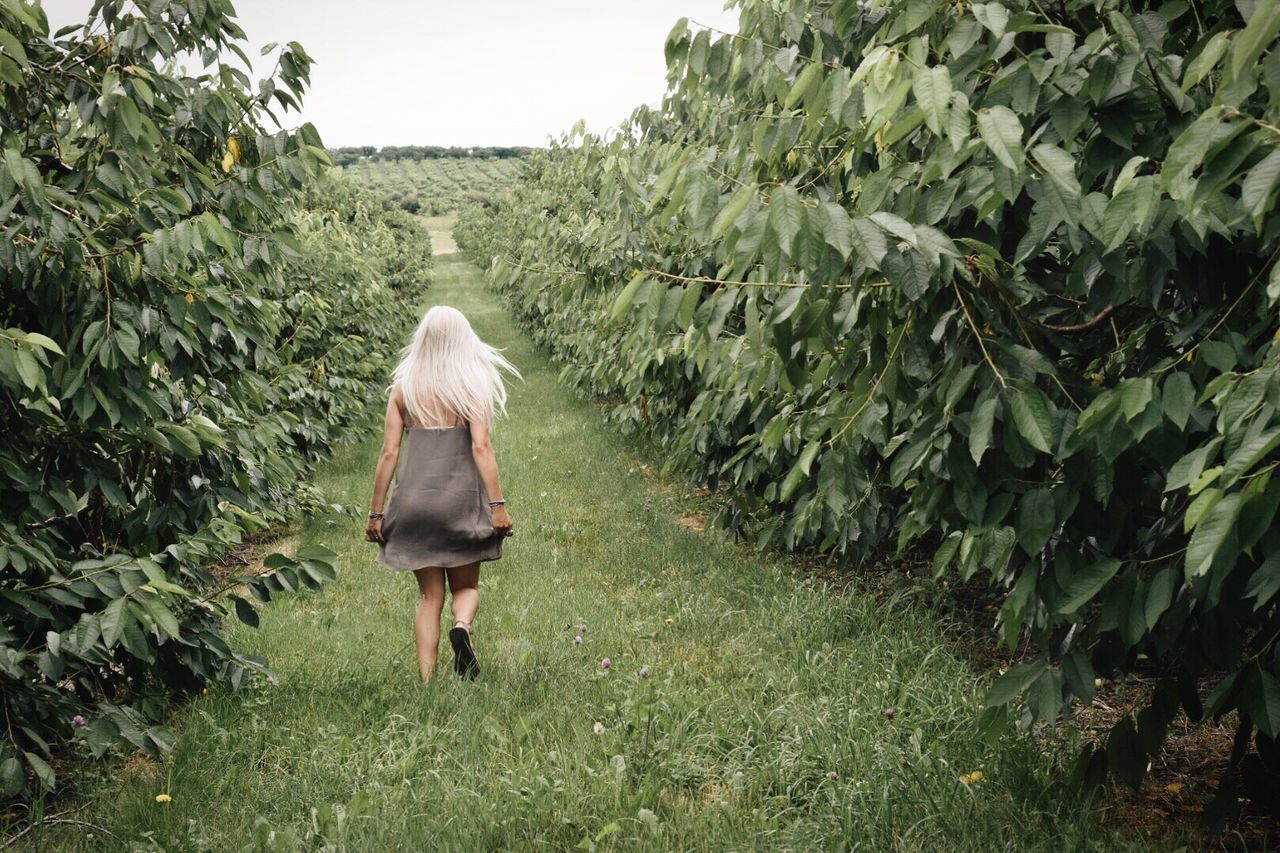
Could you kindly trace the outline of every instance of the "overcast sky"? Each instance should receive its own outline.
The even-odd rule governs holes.
[[[255,62],[253,80],[270,72],[275,56],[259,58],[259,48],[270,42],[299,41],[316,62],[302,114],[280,115],[287,127],[308,119],[316,125],[327,145],[544,145],[582,117],[594,133],[615,125],[641,103],[658,104],[665,90],[664,38],[682,15],[721,30],[736,31],[736,10],[724,11],[724,0],[365,0],[236,0],[237,20],[247,36],[246,52]],[[43,0],[52,30],[85,20],[92,0]]]

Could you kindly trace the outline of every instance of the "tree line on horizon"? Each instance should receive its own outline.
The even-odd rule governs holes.
[[[374,146],[346,146],[327,149],[335,165],[344,166],[363,160],[376,161],[397,161],[404,160],[419,161],[429,159],[511,159],[528,157],[535,149],[531,147],[511,146],[446,147],[440,146],[385,146],[381,148]]]

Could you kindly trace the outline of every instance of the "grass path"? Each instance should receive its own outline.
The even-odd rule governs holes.
[[[838,596],[798,577],[785,562],[692,531],[679,524],[679,487],[649,487],[636,445],[606,428],[595,409],[556,383],[556,369],[520,335],[472,266],[442,257],[429,301],[455,305],[526,373],[511,386],[510,417],[493,432],[501,478],[518,533],[504,544],[504,560],[484,565],[475,639],[484,674],[475,684],[455,679],[444,643],[438,683],[420,684],[412,652],[413,579],[383,570],[354,520],[321,518],[306,523],[300,540],[327,544],[342,554],[339,579],[325,589],[265,606],[259,630],[236,627],[234,643],[269,659],[277,678],[234,693],[216,690],[175,714],[176,750],[163,762],[133,762],[111,779],[88,785],[78,817],[110,831],[114,839],[67,828],[23,840],[40,849],[238,850],[242,849],[435,850],[528,849],[1072,849],[1115,846],[1056,783],[1055,760],[1011,733],[994,750],[974,740],[972,719],[981,694],[970,671],[949,651],[927,611],[906,605],[886,609],[859,595]],[[379,437],[372,435],[324,466],[319,479],[333,501],[367,507]],[[984,779],[967,786],[958,777],[978,768]]]

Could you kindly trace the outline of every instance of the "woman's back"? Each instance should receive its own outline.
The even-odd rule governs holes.
[[[408,410],[400,384],[396,382],[395,389],[397,396],[396,402],[406,429],[444,429],[448,428],[466,426],[467,422],[463,417],[434,401],[425,404],[424,408],[429,414],[429,420],[425,423],[417,423]]]

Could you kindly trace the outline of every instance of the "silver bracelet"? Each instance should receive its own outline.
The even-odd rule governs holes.
[[[489,506],[492,507],[498,505],[503,505],[507,502],[505,499],[500,499],[498,500],[492,500],[488,501]]]

